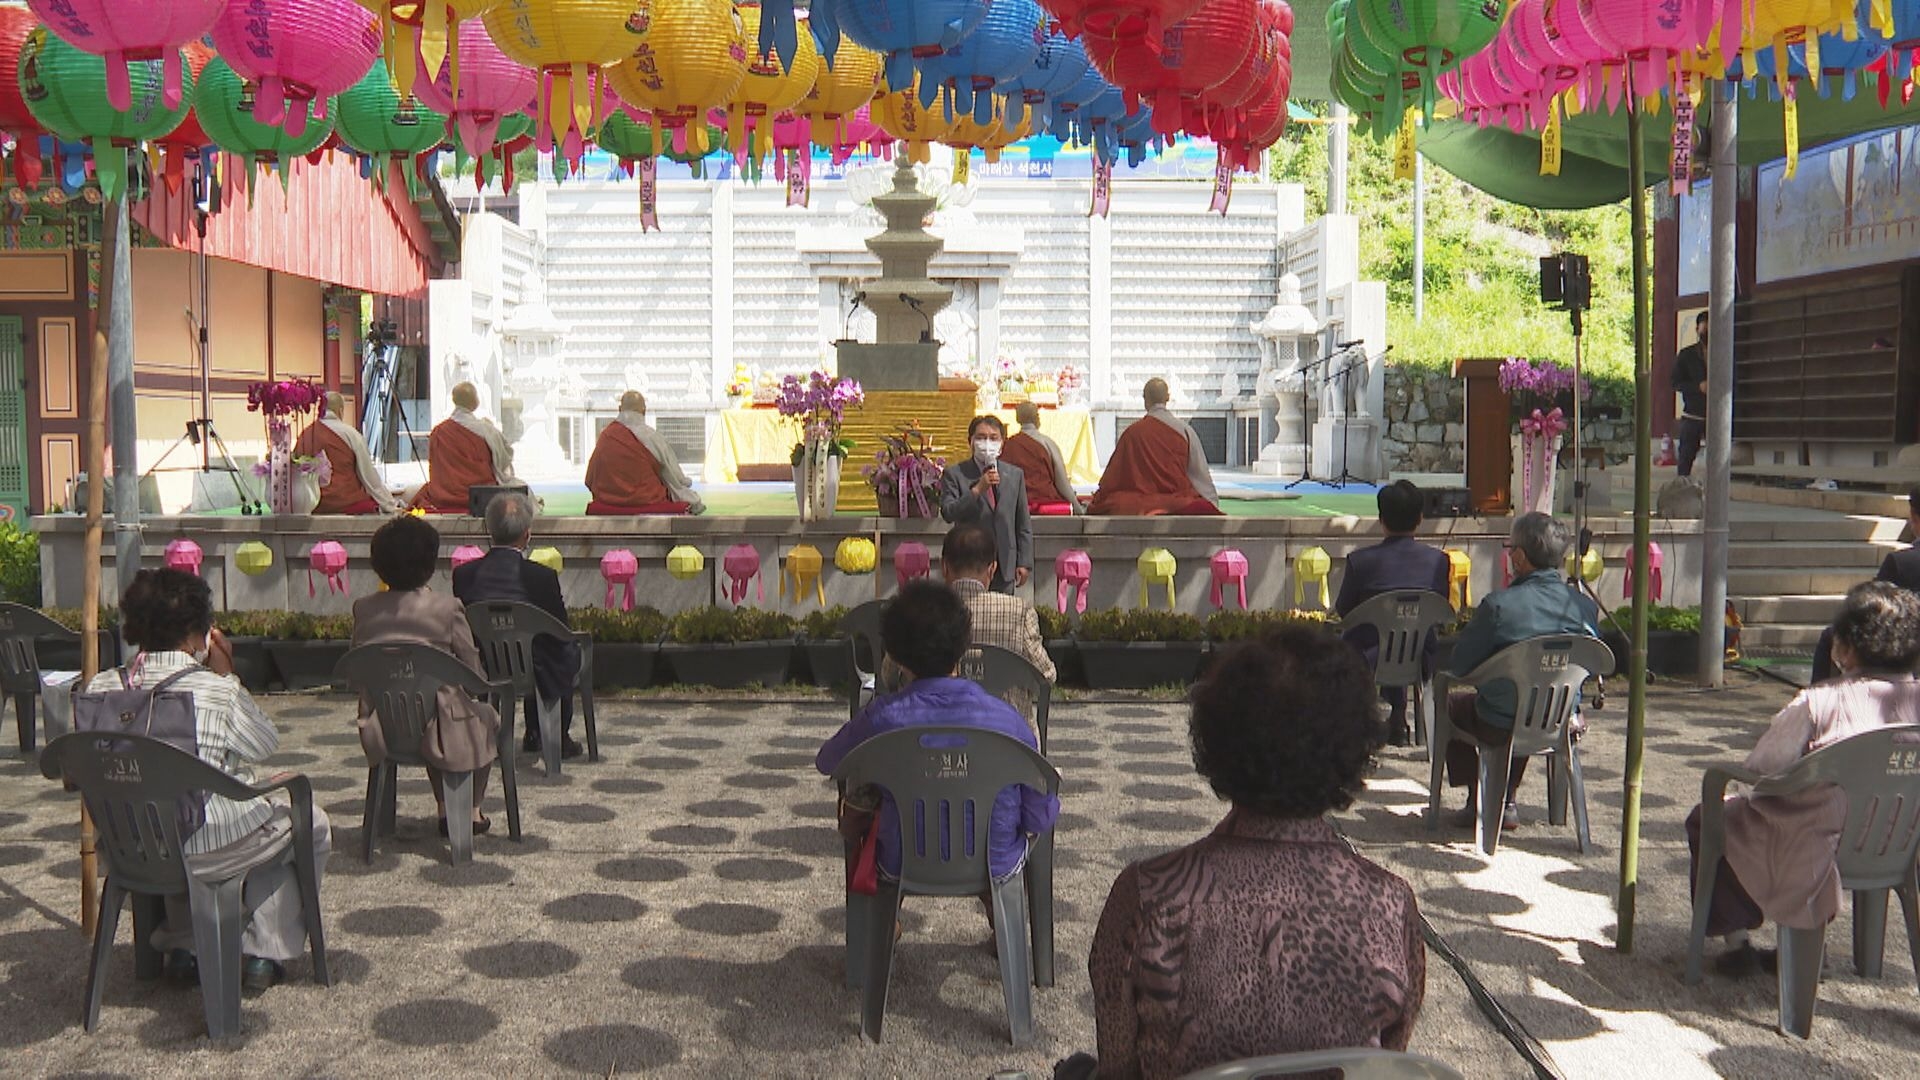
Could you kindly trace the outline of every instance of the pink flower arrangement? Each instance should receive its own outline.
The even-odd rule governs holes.
[[[1509,358],[1502,363],[1498,376],[1501,389],[1510,393],[1529,393],[1549,397],[1575,389],[1575,378],[1572,370],[1549,361],[1534,362],[1523,358]],[[1579,380],[1579,395],[1584,399],[1590,395],[1591,386],[1584,378]]]
[[[303,415],[313,410],[323,398],[325,392],[316,381],[304,379],[285,379],[277,381],[266,381],[249,384],[248,393],[248,411],[260,412],[269,418]]]
[[[1054,378],[1060,392],[1065,393],[1071,390],[1079,389],[1083,383],[1083,378],[1079,369],[1070,363],[1061,367]]]
[[[862,474],[874,489],[883,511],[891,504],[898,518],[932,518],[938,514],[939,483],[946,464],[924,432],[916,424],[910,423],[898,433],[886,436],[884,449],[874,455],[875,464],[863,467]]]

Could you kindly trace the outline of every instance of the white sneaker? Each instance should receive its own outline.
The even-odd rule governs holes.
[[[1838,486],[1836,482],[1830,479],[1815,479],[1807,485],[1807,490],[1812,490],[1826,492],[1838,491]]]

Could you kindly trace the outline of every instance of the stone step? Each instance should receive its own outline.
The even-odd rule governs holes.
[[[1854,585],[1873,576],[1870,571],[1803,568],[1770,567],[1759,569],[1729,569],[1727,587],[1729,595],[1741,597],[1759,597],[1795,595],[1841,594]]]
[[[1793,595],[1738,597],[1733,598],[1735,609],[1747,625],[1777,624],[1823,624],[1832,618],[1843,600],[1842,594],[1828,595]]]
[[[1864,569],[1870,572],[1879,566],[1889,552],[1897,549],[1898,545],[1883,545],[1872,542],[1780,541],[1761,543],[1745,543],[1736,541],[1729,546],[1729,568]]]
[[[1770,542],[1839,541],[1872,542],[1890,545],[1899,545],[1906,523],[1901,519],[1862,515],[1852,515],[1812,520],[1784,521],[1735,521],[1730,524],[1730,540],[1735,545]]]
[[[1741,638],[1742,647],[1792,647],[1810,650],[1816,645],[1825,625],[1807,624],[1777,624],[1755,625],[1748,624],[1743,628]]]

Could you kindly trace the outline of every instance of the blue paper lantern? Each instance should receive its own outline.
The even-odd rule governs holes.
[[[934,56],[961,43],[986,18],[995,0],[824,0],[811,8],[813,24],[819,32],[824,55],[831,35],[833,48],[837,50],[838,34],[843,31],[848,38],[885,56],[888,89],[899,92],[913,85],[915,59]],[[826,9],[826,25],[821,24],[822,9]]]
[[[1091,62],[1079,41],[1069,39],[1060,30],[1054,29],[1041,44],[1033,62],[1024,72],[996,86],[996,92],[1018,97],[1033,109],[1041,109],[1073,90],[1092,69]],[[1097,93],[1097,88],[1090,87],[1090,93]],[[1083,99],[1072,103],[1076,105],[1083,103]]]
[[[948,99],[948,115],[971,114],[975,123],[985,125],[993,120],[992,90],[1000,83],[1017,78],[1031,68],[1047,38],[1045,15],[1034,0],[995,0],[986,18],[959,43],[919,62],[922,106],[931,107],[937,94]]]
[[[1085,108],[1111,90],[1118,92],[1089,62],[1088,70],[1066,91],[1051,94],[1045,104],[1046,111],[1045,126],[1049,134],[1064,141],[1075,141],[1080,115]]]

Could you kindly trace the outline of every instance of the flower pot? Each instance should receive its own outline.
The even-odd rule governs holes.
[[[850,646],[847,639],[840,638],[815,641],[808,640],[801,643],[800,648],[806,659],[811,685],[825,689],[846,686],[851,678],[848,655]]]
[[[816,521],[831,518],[835,512],[843,458],[828,453],[824,458],[824,465],[816,465],[816,455],[810,452],[803,457],[801,464],[793,466],[794,490],[798,512],[802,521]],[[824,487],[812,483],[814,468],[822,468],[824,475]]]
[[[1698,632],[1682,630],[1649,630],[1647,669],[1652,674],[1670,677],[1694,676],[1698,671]],[[1628,671],[1631,655],[1631,645],[1627,633],[1609,627],[1602,633],[1602,639],[1613,653],[1617,672],[1623,675]]]
[[[268,690],[278,676],[277,669],[265,638],[257,637],[228,638],[232,651],[234,674],[239,677],[246,689],[253,693],[262,693]]]
[[[350,648],[350,642],[337,640],[293,641],[274,640],[264,643],[281,682],[289,690],[344,688],[344,683],[335,683],[334,669]]]
[[[1046,639],[1043,645],[1056,668],[1056,685],[1086,686],[1086,676],[1077,645],[1072,638]]]
[[[297,471],[293,479],[291,510],[294,514],[310,515],[318,505],[322,494],[317,473],[308,473]]]
[[[35,655],[38,666],[42,671],[81,671],[81,641],[40,640],[35,644]],[[103,628],[97,632],[99,644],[99,663],[102,670],[117,666],[121,663],[120,642],[117,634],[110,630]]]
[[[795,646],[793,639],[720,644],[665,644],[660,647],[661,656],[672,667],[675,683],[709,686],[724,689],[741,689],[755,684],[771,687],[785,683]]]
[[[1076,641],[1076,649],[1089,687],[1093,689],[1145,689],[1160,686],[1187,686],[1199,676],[1208,648],[1207,642],[1100,642]]]
[[[593,647],[594,663],[594,690],[607,691],[623,689],[643,689],[654,685],[660,646],[650,642],[595,642]]]

